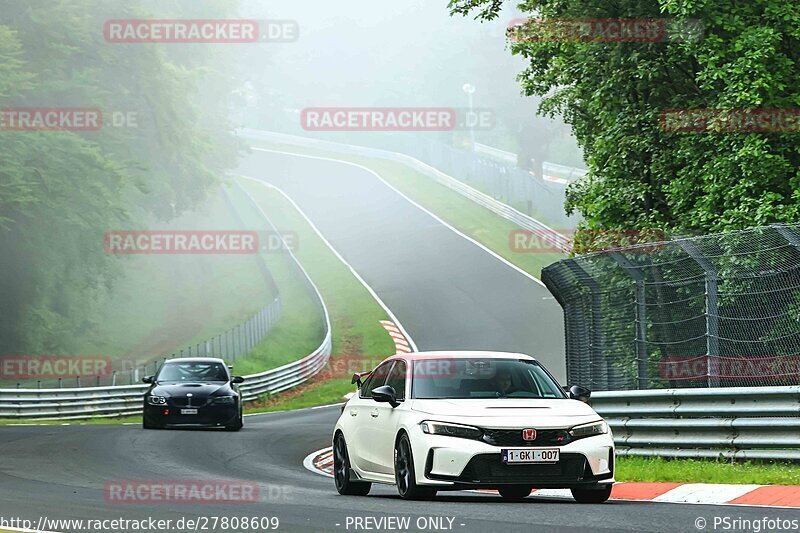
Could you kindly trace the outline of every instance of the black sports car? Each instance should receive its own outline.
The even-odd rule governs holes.
[[[245,381],[242,377],[230,375],[228,368],[222,359],[214,358],[184,358],[167,360],[155,376],[145,376],[143,382],[152,384],[144,396],[143,429],[159,429],[171,426],[202,427],[222,427],[231,431],[238,431],[243,425],[241,393],[236,385]]]

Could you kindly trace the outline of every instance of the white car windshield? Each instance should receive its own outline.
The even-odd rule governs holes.
[[[555,399],[567,398],[562,389],[557,383],[536,361],[523,359],[438,358],[415,360],[413,367],[412,390],[413,398],[422,399],[514,398]]]

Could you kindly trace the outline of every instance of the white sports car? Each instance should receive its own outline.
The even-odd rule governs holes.
[[[607,424],[586,402],[591,392],[573,385],[568,395],[543,366],[529,355],[491,352],[429,352],[392,355],[368,374],[356,374],[353,379],[360,389],[345,405],[333,433],[334,478],[338,493],[348,495],[367,495],[373,483],[396,484],[400,496],[407,499],[430,499],[440,490],[497,489],[503,498],[516,501],[528,496],[533,488],[569,488],[578,503],[602,503],[609,498],[614,480],[614,442]]]

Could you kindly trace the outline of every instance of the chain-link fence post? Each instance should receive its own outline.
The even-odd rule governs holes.
[[[688,239],[679,239],[675,241],[703,270],[705,275],[705,307],[706,331],[707,383],[708,387],[720,387],[719,378],[720,374],[719,367],[719,322],[718,299],[718,282],[716,269],[697,246],[694,242]]]
[[[626,257],[619,252],[615,251],[611,251],[607,254],[635,281],[635,304],[636,336],[635,340],[636,346],[637,372],[637,378],[638,388],[643,390],[649,388],[647,333],[647,304],[645,288],[645,281],[644,277],[637,267],[632,264]]]

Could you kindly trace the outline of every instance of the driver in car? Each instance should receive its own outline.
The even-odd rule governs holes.
[[[513,385],[512,375],[510,371],[506,369],[501,369],[497,371],[494,379],[497,392],[501,396],[505,396],[518,390]]]

